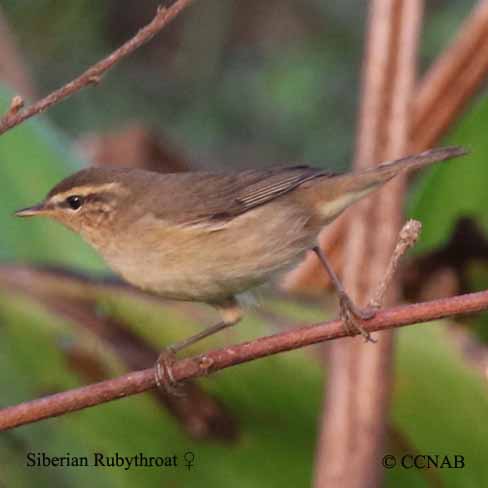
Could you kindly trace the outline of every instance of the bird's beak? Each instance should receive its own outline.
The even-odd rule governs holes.
[[[45,215],[47,212],[44,202],[39,203],[39,204],[19,210],[15,212],[15,216],[22,217],[29,217],[34,216]]]

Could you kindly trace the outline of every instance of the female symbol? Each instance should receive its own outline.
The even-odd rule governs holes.
[[[184,458],[186,462],[185,466],[187,466],[188,470],[190,470],[193,464],[195,457],[194,453],[192,451],[188,451],[184,454]]]

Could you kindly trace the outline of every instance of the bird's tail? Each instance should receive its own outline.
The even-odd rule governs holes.
[[[319,203],[319,211],[323,219],[330,221],[349,206],[373,191],[403,171],[415,170],[432,164],[467,154],[466,150],[457,146],[436,148],[414,155],[409,156],[393,161],[389,161],[363,171],[347,173],[333,177],[327,181],[323,181],[322,193],[322,199],[316,199]]]
[[[419,169],[432,164],[467,154],[467,152],[464,148],[457,146],[431,149],[424,152],[399,159],[385,162],[377,166],[358,173],[353,173],[360,186],[366,186],[370,184],[381,184],[388,181],[404,170],[410,171]]]

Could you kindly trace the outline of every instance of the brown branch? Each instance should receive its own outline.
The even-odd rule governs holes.
[[[429,71],[420,84],[414,98],[414,119],[412,123],[411,151],[421,151],[436,144],[445,133],[480,87],[488,74],[488,1],[480,0],[470,16],[463,25],[455,40]],[[337,360],[335,369],[337,374],[329,374],[329,392],[335,387],[341,391],[358,391],[353,386],[345,387],[345,381],[364,369],[360,365],[361,361],[357,352],[333,347],[331,353],[331,361]],[[337,466],[341,463],[341,459],[345,460],[340,469],[352,473],[349,449],[353,448],[358,452],[358,445],[347,443],[341,425],[335,421],[337,438],[331,440],[330,435],[327,444],[335,446],[332,454],[337,453],[335,466],[329,455],[321,466],[333,474],[338,472]],[[370,103],[369,107],[363,106],[364,117],[372,117],[372,112],[378,104]],[[307,280],[306,272],[312,274],[315,270],[311,266],[301,274],[299,269],[295,274],[303,280]],[[352,225],[359,244],[366,242],[366,237],[359,232],[357,227]],[[384,56],[379,54],[372,64],[380,67]],[[384,29],[376,29],[374,36],[377,41],[384,33]],[[373,85],[382,82],[381,77],[374,77],[374,72],[370,80]],[[337,405],[337,412],[348,412],[344,405]],[[354,473],[350,476],[365,482],[364,477],[359,478]],[[376,132],[374,123],[369,125],[372,133]],[[366,373],[379,386],[379,381],[370,374]],[[379,369],[388,370],[385,364],[379,364]],[[346,251],[347,258],[351,261],[351,254]],[[369,425],[367,431],[375,430]],[[356,366],[348,369],[347,364]],[[370,408],[376,408],[369,402]],[[342,261],[348,263],[343,256]],[[337,478],[332,480],[337,484]],[[378,93],[382,90],[379,86]]]
[[[437,144],[480,88],[488,75],[488,0],[480,0],[463,24],[450,46],[442,53],[422,79],[415,91],[411,140],[410,151],[415,152],[422,151]],[[330,282],[321,278],[316,280],[315,276],[320,276],[315,256],[311,255],[307,260],[291,272],[285,279],[284,286],[286,290],[317,295],[329,286]],[[323,249],[328,252],[331,240],[343,239],[329,227],[322,232]],[[333,260],[339,274],[344,258],[338,254]],[[374,106],[373,102],[365,111],[367,114]],[[344,223],[342,227],[346,228],[345,216],[340,216]],[[335,234],[328,238],[328,233]],[[380,30],[377,35],[382,35]]]
[[[75,79],[54,91],[44,98],[24,109],[16,112],[9,111],[0,121],[0,135],[23,122],[31,117],[43,112],[52,106],[63,101],[70,96],[82,89],[99,83],[103,74],[134,51],[149,41],[168,24],[185,8],[193,1],[191,0],[178,0],[168,8],[163,7],[159,7],[155,16],[152,21],[143,28],[137,32],[137,34],[108,56],[91,67]]]
[[[327,391],[317,452],[315,486],[380,486],[383,473],[381,466],[376,462],[384,448],[392,377],[393,339],[392,330],[376,336],[378,343],[375,347],[356,341],[342,341],[332,344],[329,350],[330,367],[326,386]],[[370,10],[356,153],[354,168],[359,169],[370,167],[382,160],[394,159],[406,153],[409,133],[411,105],[415,74],[418,35],[422,17],[422,0],[372,0]],[[371,299],[370,292],[385,273],[402,219],[401,211],[405,184],[404,178],[397,178],[371,198],[358,204],[351,210],[345,251],[344,282],[346,290],[359,303],[365,303]],[[398,294],[398,288],[394,282],[387,290],[386,302],[390,304]]]
[[[488,74],[488,0],[480,0],[464,23],[455,39],[452,43],[433,65],[424,77],[418,88],[414,106],[415,118],[413,126],[414,130],[412,136],[414,151],[421,151],[435,144],[445,133],[483,83]]]
[[[325,341],[341,338],[347,335],[339,319],[323,323],[302,327],[229,347],[211,351],[198,356],[178,360],[171,366],[176,382],[204,376],[246,362]],[[129,373],[114,379],[67,391],[2,409],[0,413],[0,431],[86,408],[120,398],[140,393],[155,387],[154,368]],[[427,302],[396,307],[379,311],[374,318],[362,324],[365,329],[370,332],[386,330],[407,325],[449,317],[454,315],[472,313],[488,310],[488,291],[484,291]]]
[[[98,342],[102,341],[104,345],[103,352],[108,348],[120,359],[127,371],[144,368],[158,360],[159,350],[129,328],[125,322],[109,313],[100,313],[98,303],[111,303],[115,295],[119,301],[123,296],[135,298],[142,303],[146,300],[161,302],[161,298],[149,295],[124,283],[106,283],[101,279],[79,275],[65,269],[38,269],[28,266],[0,264],[0,292],[22,294],[37,302],[51,312],[63,317],[75,326],[81,327],[97,337]],[[239,435],[238,423],[235,417],[215,396],[193,382],[187,382],[184,386],[184,396],[176,396],[162,390],[153,390],[153,394],[167,409],[189,436],[196,439],[213,439],[228,442],[234,441]],[[87,382],[99,381],[109,378],[102,359],[95,351],[84,351],[82,346],[75,341],[70,348],[63,349],[71,368]],[[173,306],[182,313],[184,304],[176,302]],[[98,377],[93,379],[93,363],[99,366],[95,371]],[[86,368],[86,358],[89,362],[89,369]],[[171,307],[166,303],[165,310]]]
[[[421,222],[414,220],[409,220],[403,227],[399,235],[399,239],[395,248],[391,259],[384,276],[377,287],[377,288],[373,297],[369,303],[369,306],[378,309],[380,308],[386,296],[392,282],[395,274],[399,266],[401,259],[404,255],[415,243],[418,239],[422,226]]]
[[[40,303],[95,335],[120,358],[129,371],[135,369],[143,368],[157,360],[159,352],[143,338],[130,330],[125,323],[111,316],[104,316],[97,311],[95,301],[66,299],[58,296],[42,300],[38,297]],[[194,382],[186,382],[182,391],[185,393],[179,397],[161,389],[152,391],[156,398],[178,422],[187,434],[194,439],[210,439],[228,442],[235,441],[238,436],[238,428],[237,421],[225,407],[217,399]],[[79,367],[76,372],[81,372]]]

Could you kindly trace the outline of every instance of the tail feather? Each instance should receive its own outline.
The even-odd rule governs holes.
[[[403,171],[415,170],[432,164],[467,154],[467,150],[457,146],[432,149],[418,154],[387,162],[360,172],[354,172],[336,176],[324,182],[321,191],[322,198],[318,198],[318,208],[323,220],[330,221],[348,207],[373,191]]]
[[[460,146],[449,146],[447,147],[430,149],[424,152],[399,159],[391,161],[385,162],[373,168],[367,170],[364,172],[376,173],[380,178],[383,177],[385,181],[395,176],[400,172],[404,170],[414,170],[439,162],[465,155],[469,152]]]
[[[416,170],[429,165],[467,154],[467,152],[464,148],[457,146],[450,146],[452,147],[436,148],[414,155],[404,157],[400,159],[385,162],[379,165],[360,172],[355,172],[344,175],[344,183],[348,190],[353,192],[358,191],[362,192],[369,189],[373,190],[378,186],[388,181],[403,171],[407,171]]]

